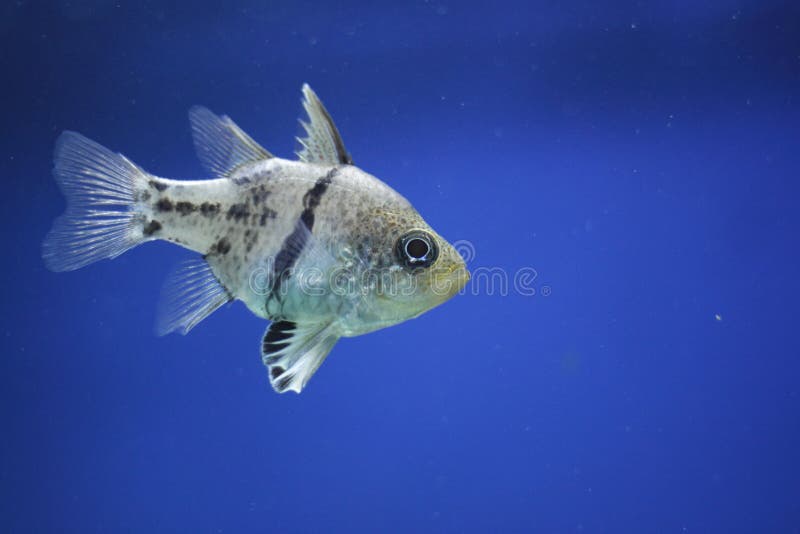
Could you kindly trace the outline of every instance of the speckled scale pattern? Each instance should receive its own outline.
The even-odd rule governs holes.
[[[404,198],[375,177],[349,165],[334,167],[273,158],[242,167],[229,177],[198,181],[178,181],[155,178],[149,196],[146,226],[158,227],[148,238],[166,240],[203,254],[218,279],[233,297],[242,300],[256,315],[268,317],[263,295],[254,295],[250,285],[251,274],[277,255],[287,236],[291,234],[303,210],[304,195],[323,177],[332,174],[331,182],[314,211],[315,221],[311,234],[332,254],[345,250],[363,253],[362,263],[377,265],[391,262],[380,243],[418,215]],[[380,249],[384,255],[369,256]]]

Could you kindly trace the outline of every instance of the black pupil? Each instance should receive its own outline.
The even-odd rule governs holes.
[[[412,258],[417,259],[421,259],[425,257],[429,251],[429,245],[423,240],[419,238],[415,238],[406,243],[406,251],[408,255]]]

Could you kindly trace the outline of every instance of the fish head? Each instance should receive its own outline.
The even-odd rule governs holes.
[[[463,288],[471,277],[464,260],[452,245],[431,228],[413,208],[382,210],[373,213],[368,225],[370,246],[363,260],[369,267],[367,276],[363,277],[362,304],[359,315],[365,329],[378,328],[398,323],[417,316],[449,300]]]

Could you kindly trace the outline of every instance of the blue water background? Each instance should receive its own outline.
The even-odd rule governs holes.
[[[788,1],[545,2],[116,2],[111,1],[4,2],[0,12],[0,90],[3,106],[0,160],[3,293],[0,370],[0,531],[15,532],[800,532],[800,344],[798,340],[798,219],[800,152],[800,6]],[[229,115],[259,142],[281,157],[293,154],[302,82],[309,82],[329,107],[357,164],[403,193],[445,238],[473,243],[472,269],[536,270],[533,297],[478,288],[413,321],[363,337],[342,340],[300,396],[272,393],[258,350],[266,324],[237,303],[218,311],[187,336],[155,337],[153,327],[161,283],[190,252],[158,242],[72,273],[48,273],[40,259],[40,242],[65,203],[51,176],[53,142],[64,129],[78,130],[161,176],[191,180],[207,176],[194,155],[186,112],[195,103]]]

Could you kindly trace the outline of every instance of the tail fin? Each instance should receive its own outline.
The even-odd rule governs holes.
[[[104,258],[113,258],[146,240],[142,229],[145,216],[141,211],[138,200],[147,189],[149,175],[129,160],[74,132],[64,132],[57,141],[54,159],[54,176],[67,200],[67,211],[57,219],[43,243],[42,253],[46,266],[53,271],[65,271],[74,270]]]

